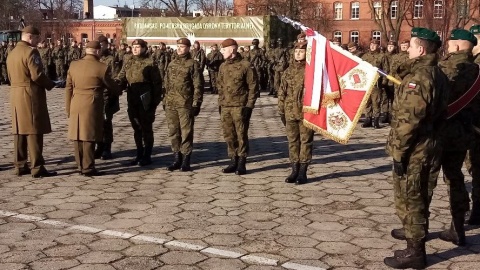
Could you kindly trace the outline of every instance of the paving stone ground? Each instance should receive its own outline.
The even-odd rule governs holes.
[[[272,270],[277,269],[386,269],[382,262],[384,256],[392,255],[392,249],[405,247],[405,242],[394,240],[389,231],[400,224],[394,213],[392,191],[391,162],[383,150],[389,128],[377,130],[358,128],[349,144],[343,145],[315,136],[314,161],[309,169],[310,183],[300,186],[283,183],[289,171],[287,145],[284,129],[276,112],[276,99],[264,95],[257,101],[250,130],[251,155],[248,159],[248,174],[243,176],[221,174],[221,168],[227,164],[226,149],[219,123],[216,96],[206,94],[202,110],[195,124],[195,140],[192,161],[193,173],[169,172],[164,169],[172,160],[163,109],[158,110],[155,125],[155,143],[153,165],[146,168],[126,166],[134,154],[133,134],[126,113],[126,96],[121,96],[122,108],[114,117],[115,141],[113,147],[115,159],[97,162],[97,168],[109,174],[98,177],[84,177],[77,174],[73,156],[73,144],[66,139],[67,121],[64,109],[64,89],[55,89],[47,93],[53,132],[45,136],[44,155],[48,168],[59,171],[58,177],[35,180],[28,176],[12,176],[13,145],[10,127],[9,88],[2,86],[0,92],[0,167],[7,169],[0,172],[0,269],[137,269],[222,269]],[[440,180],[431,208],[431,233],[427,246],[429,269],[478,269],[480,264],[480,228],[467,226],[467,247],[457,247],[438,239],[438,232],[448,226],[450,219],[446,186]],[[276,261],[275,265],[270,266],[240,257],[249,255]],[[139,237],[165,240],[159,244],[154,241],[139,241]],[[466,175],[467,187],[471,189],[471,177]],[[80,228],[96,228],[94,232]]]

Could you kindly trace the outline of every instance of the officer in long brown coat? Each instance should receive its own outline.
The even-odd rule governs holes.
[[[87,176],[92,176],[101,175],[101,173],[95,169],[95,160],[94,156],[95,148],[95,143],[103,141],[104,118],[103,120],[104,102],[104,89],[110,91],[112,95],[118,95],[122,92],[119,87],[114,81],[111,74],[112,68],[99,61],[99,55],[101,48],[99,41],[91,41],[86,46],[86,55],[83,59],[71,62],[69,70],[67,74],[66,89],[66,110],[69,120],[68,139],[73,140],[75,149],[75,158],[80,174]]]
[[[34,178],[55,176],[57,172],[50,172],[46,170],[44,166],[45,162],[42,155],[43,149],[43,135],[51,132],[51,127],[47,105],[46,94],[45,89],[50,90],[56,85],[45,75],[39,52],[35,47],[40,40],[40,34],[39,30],[31,26],[23,28],[21,39],[15,48],[11,51],[7,60],[8,76],[11,83],[10,98],[12,117],[12,132],[14,136],[14,158],[15,174],[18,176],[31,173]],[[30,170],[27,165],[27,148],[30,155]]]

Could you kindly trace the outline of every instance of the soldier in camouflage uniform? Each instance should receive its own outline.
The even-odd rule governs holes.
[[[95,159],[101,158],[103,160],[107,160],[112,158],[111,147],[114,140],[113,135],[113,115],[120,110],[119,99],[118,95],[112,95],[111,91],[105,90],[104,93],[104,123],[103,142],[96,142]],[[98,40],[101,46],[101,53],[99,61],[107,65],[111,69],[109,70],[114,70],[115,65],[114,64],[115,60],[108,48],[108,39],[104,36],[99,36]]]
[[[232,39],[227,39],[222,42],[222,47],[221,52],[225,60],[220,67],[217,81],[217,85],[219,93],[219,109],[224,137],[227,144],[229,158],[231,158],[231,163],[221,171],[227,173],[234,173],[241,175],[246,173],[246,160],[249,148],[248,143],[248,129],[251,116],[256,100],[257,79],[255,77],[255,73],[251,68],[249,62],[243,61],[241,56],[237,51],[238,46],[236,41]]]
[[[268,95],[272,95],[277,96],[275,89],[274,79],[275,75],[274,67],[276,62],[275,54],[276,50],[276,42],[277,41],[273,40],[270,42],[270,46],[266,53],[266,62],[267,82],[267,88],[269,91]]]
[[[45,74],[49,79],[50,77],[49,66],[51,54],[50,47],[49,49],[47,44],[43,41],[39,44],[38,48],[44,69]]]
[[[162,88],[162,84],[158,68],[151,59],[146,56],[147,44],[141,39],[135,39],[132,43],[132,57],[126,61],[116,79],[122,86],[126,84],[127,94],[128,114],[134,133],[134,138],[137,150],[137,155],[131,165],[136,165],[145,166],[151,164],[151,158],[154,142],[154,137],[152,125],[155,119],[155,112],[163,97]]]
[[[262,69],[263,66],[266,60],[263,52],[259,47],[259,40],[257,39],[253,39],[252,42],[252,47],[249,52],[248,55],[248,61],[250,62],[251,66],[254,70],[255,71],[257,80],[259,80],[258,85],[259,86],[257,90],[257,97],[261,96],[260,95],[260,86],[262,85],[261,78],[263,78]]]
[[[283,48],[283,40],[279,38],[278,40],[277,38],[277,47],[275,51],[275,64],[274,69],[275,73],[274,77],[275,91],[277,94],[280,88],[281,78],[284,71],[288,66],[288,53],[287,49]]]
[[[207,64],[206,64],[209,74],[210,81],[211,87],[211,93],[214,94],[218,94],[218,90],[216,84],[216,82],[220,65],[223,63],[223,57],[219,50],[218,51],[218,46],[219,45],[215,44],[211,47],[211,52],[207,55]]]
[[[428,210],[428,189],[429,175],[438,145],[435,133],[439,131],[446,118],[448,90],[449,84],[445,75],[437,66],[437,57],[436,53],[441,44],[439,36],[433,31],[423,28],[412,28],[409,52],[409,60],[401,65],[398,73],[402,81],[393,103],[391,128],[386,147],[387,152],[393,159],[394,201],[397,215],[401,221],[404,229],[407,243],[407,249],[395,251],[394,256],[385,258],[384,263],[389,266],[396,269],[414,268],[421,269],[426,266],[425,242]]]
[[[0,74],[0,84],[7,83],[8,79],[6,64],[6,60],[7,56],[6,51],[6,44],[3,40],[1,47],[0,48],[0,69],[1,67]]]
[[[307,182],[307,169],[312,157],[312,151],[314,132],[303,124],[303,101],[305,69],[306,61],[305,62],[307,42],[298,42],[295,47],[294,60],[285,71],[283,75],[278,96],[278,107],[282,122],[285,126],[289,145],[289,155],[292,166],[292,172],[284,181],[290,183],[303,184]]]
[[[472,120],[473,118],[472,128],[474,132],[474,140],[468,152],[466,160],[466,166],[472,178],[472,192],[471,196],[472,202],[472,207],[467,216],[468,224],[473,225],[480,225],[480,95],[477,95],[474,101],[473,115]],[[470,32],[474,34],[477,40],[477,46],[473,47],[474,64],[480,64],[480,25],[475,25],[470,28]]]
[[[381,97],[381,93],[383,86],[387,84],[387,80],[384,76],[378,80],[377,85],[374,86],[370,97],[365,108],[365,121],[362,125],[363,128],[369,127],[380,128],[379,122],[380,114]],[[386,58],[383,53],[379,51],[380,42],[376,39],[372,39],[370,45],[370,50],[362,56],[362,59],[367,62],[378,68],[383,70],[388,73],[388,63]]]
[[[114,72],[115,76],[119,73],[123,65],[124,61],[124,57],[126,50],[127,45],[123,43],[121,43],[117,52],[115,56],[115,68],[113,74]]]
[[[65,66],[66,54],[65,49],[61,40],[57,40],[57,46],[53,49],[52,54],[52,59],[54,66],[55,64],[55,68],[57,79],[58,80],[65,80],[66,78]]]
[[[194,117],[198,116],[203,99],[203,80],[200,73],[201,71],[200,62],[193,59],[190,53],[190,40],[186,38],[182,38],[177,41],[177,58],[171,61],[167,68],[165,79],[165,97],[164,101],[166,117],[169,131],[169,136],[174,154],[174,162],[166,168],[170,171],[179,169],[182,171],[191,171],[190,162],[193,147],[194,127]]]
[[[67,62],[67,67],[69,67],[71,62],[77,60],[81,58],[81,52],[78,46],[76,41],[73,41],[68,49],[67,54],[66,60]]]
[[[394,83],[390,81],[387,81],[387,85],[382,89],[381,96],[381,111],[383,115],[381,122],[384,123],[390,123],[391,115],[391,105],[393,101],[394,95]],[[394,40],[387,43],[387,50],[385,54],[386,62],[388,65],[389,74],[392,75],[392,68],[393,62],[397,54],[398,54],[397,49],[397,44]],[[398,64],[395,65],[398,66]]]
[[[400,48],[400,52],[393,55],[392,56],[390,60],[388,61],[389,65],[389,74],[398,79],[400,79],[400,78],[397,73],[397,70],[399,66],[409,59],[408,56],[409,40],[407,40],[402,42]],[[393,103],[393,98],[394,98],[396,92],[398,91],[399,85],[394,84],[393,82],[389,80],[388,83],[388,88],[392,96],[390,97],[392,100],[389,102]],[[391,121],[391,106],[390,104],[389,111],[389,116],[388,114],[386,118],[384,118],[382,122],[386,123],[390,123]]]
[[[157,49],[156,54],[156,58],[158,67],[160,71],[160,73],[162,80],[164,80],[167,67],[170,62],[171,57],[170,56],[166,49],[166,44],[162,42],[159,45],[159,49]]]
[[[358,48],[358,44],[354,42],[351,42],[347,44],[347,48],[349,52],[358,57],[362,58],[362,57],[364,53]]]

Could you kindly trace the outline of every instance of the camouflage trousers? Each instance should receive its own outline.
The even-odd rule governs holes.
[[[379,88],[375,86],[372,90],[372,92],[370,98],[367,102],[364,113],[367,118],[375,117],[375,118],[380,116],[381,95],[382,94],[380,89]]]
[[[275,83],[274,85],[275,71],[272,69],[267,69],[267,89],[272,92],[275,91]]]
[[[302,120],[286,120],[286,131],[288,142],[290,163],[310,163],[312,158],[312,151],[314,132],[308,128],[304,125]]]
[[[58,80],[64,80],[66,77],[65,67],[63,62],[56,62],[55,64],[55,68],[57,79]]]
[[[392,106],[394,95],[394,86],[388,86],[382,90],[381,91],[381,112],[383,113],[387,113],[391,114],[392,110]]]
[[[243,120],[242,113],[243,107],[225,107],[221,106],[221,121],[224,138],[227,144],[228,157],[232,158],[236,156],[243,157],[247,157],[249,148],[248,133],[248,124]]]
[[[48,61],[44,61],[46,62],[42,62],[43,67],[43,71],[45,75],[49,78],[50,78],[50,73],[48,63]]]
[[[137,148],[149,147],[153,147],[154,142],[153,129],[153,123],[155,119],[155,109],[147,111],[145,111],[142,105],[138,105],[139,103],[138,101],[137,104],[128,104],[128,113],[129,119],[134,130],[134,138]]]
[[[168,135],[170,139],[171,143],[171,147],[173,152],[180,152],[184,155],[189,155],[192,151],[193,146],[194,130],[194,118],[192,110],[187,108],[178,108],[167,106],[165,111],[168,127]]]
[[[274,87],[276,92],[278,93],[278,92],[280,88],[281,79],[283,72],[284,71],[280,72],[281,71],[275,71],[274,76]]]
[[[472,177],[472,193],[471,197],[474,204],[480,204],[480,134],[475,131],[474,141],[467,153],[465,164],[469,173]]]
[[[218,74],[218,71],[210,70],[208,71],[210,80],[211,88],[211,92],[214,93],[218,93],[218,91],[216,87],[216,83]]]
[[[429,198],[428,194],[429,178],[431,167],[432,158],[425,155],[425,143],[415,148],[410,156],[406,165],[406,170],[404,176],[399,176],[393,170],[394,194],[394,202],[397,216],[399,217],[405,230],[405,234],[408,239],[420,240],[425,238],[425,232],[428,216],[428,202]]]
[[[3,64],[1,66],[1,82],[9,81],[8,80],[7,66]]]

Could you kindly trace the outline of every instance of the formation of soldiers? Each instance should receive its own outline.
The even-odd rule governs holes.
[[[130,47],[122,44],[116,52],[104,36],[90,42],[82,49],[72,42],[70,51],[63,50],[61,41],[51,51],[53,62],[70,66],[67,71],[55,69],[56,76],[66,76],[66,112],[69,119],[68,138],[74,142],[75,158],[79,173],[86,176],[95,176],[103,174],[95,168],[95,158],[112,159],[111,146],[113,139],[113,116],[119,109],[119,95],[126,91],[129,121],[132,125],[137,152],[130,165],[146,166],[150,164],[154,142],[153,125],[157,108],[163,102],[174,160],[167,170],[190,171],[195,119],[201,112],[205,82],[202,71],[207,68],[212,77],[212,91],[217,92],[220,118],[228,156],[232,160],[221,172],[228,173],[245,174],[249,146],[248,131],[253,110],[263,82],[278,95],[278,110],[287,134],[291,172],[284,182],[300,184],[307,183],[307,169],[312,157],[313,131],[303,125],[303,94],[307,43],[304,34],[300,34],[290,51],[282,47],[282,40],[277,40],[266,53],[259,46],[258,40],[252,40],[252,48],[246,46],[242,53],[235,39],[223,40],[220,51],[215,44],[207,56],[197,41],[192,45],[188,38],[178,38],[176,50],[172,55],[164,44],[151,50],[143,39],[135,39]],[[469,31],[461,29],[453,30],[447,43],[447,54],[439,61],[439,52],[442,42],[436,32],[423,28],[413,28],[410,40],[401,43],[401,53],[396,54],[396,43],[390,42],[387,46],[387,53],[379,53],[379,41],[372,39],[368,52],[361,53],[355,43],[348,44],[345,49],[378,67],[388,71],[401,81],[401,85],[395,85],[381,78],[375,86],[365,113],[364,127],[379,127],[381,112],[391,127],[386,149],[393,160],[393,180],[396,212],[403,228],[391,230],[392,237],[407,241],[407,249],[394,251],[394,256],[385,258],[385,264],[396,269],[414,268],[418,269],[426,267],[425,239],[428,233],[429,208],[440,169],[449,188],[452,221],[450,228],[440,233],[440,238],[460,246],[465,245],[464,223],[480,225],[480,95],[476,95],[480,88],[479,70],[480,56],[480,26],[473,26]],[[11,85],[12,128],[14,136],[14,163],[16,176],[31,174],[34,178],[55,176],[57,172],[47,171],[43,157],[43,135],[51,132],[45,89],[49,90],[57,85],[46,75],[43,55],[36,48],[40,33],[35,27],[25,27],[19,45],[11,50],[6,61],[6,72]],[[473,180],[471,208],[461,169],[465,161]],[[27,164],[27,152],[30,157],[30,168]],[[265,62],[270,66],[265,75]],[[40,50],[46,49],[42,43]]]

